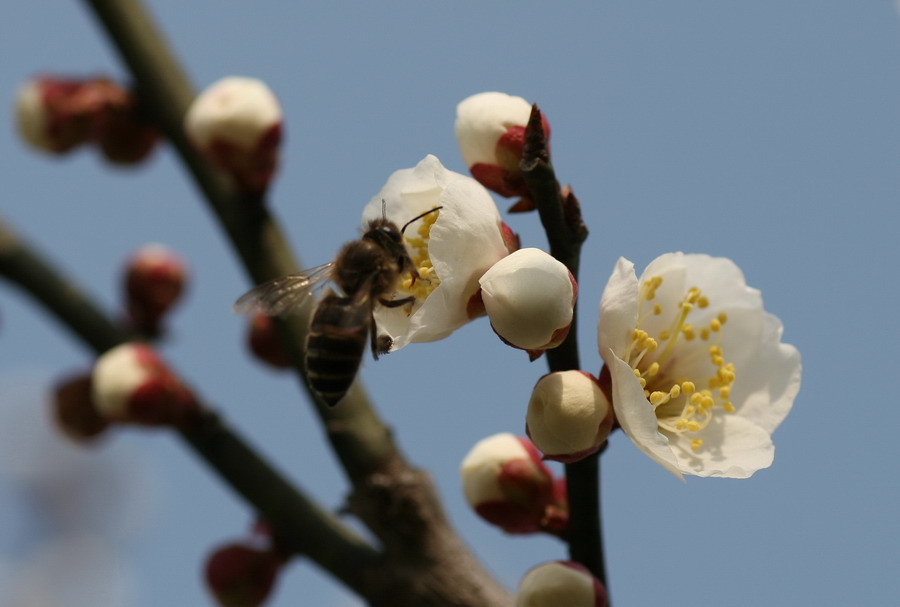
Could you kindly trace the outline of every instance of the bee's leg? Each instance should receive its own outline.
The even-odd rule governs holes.
[[[382,298],[378,299],[379,303],[384,306],[389,308],[400,307],[404,305],[410,304],[414,303],[416,299],[415,296],[410,296],[401,299],[389,300]]]

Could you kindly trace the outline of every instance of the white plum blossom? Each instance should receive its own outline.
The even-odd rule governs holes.
[[[516,596],[516,607],[606,607],[608,599],[606,590],[600,581],[593,577],[587,569],[578,563],[567,561],[551,561],[535,566],[524,575],[519,584]]]
[[[484,92],[469,97],[458,104],[455,132],[462,157],[473,176],[486,187],[503,196],[528,196],[528,191],[522,179],[519,164],[525,139],[525,128],[531,113],[531,104],[523,98],[499,92]],[[544,118],[543,123],[545,134],[549,138],[549,125]]]
[[[413,296],[417,299],[411,305],[392,308],[378,306],[374,314],[381,333],[392,338],[392,351],[414,342],[428,342],[442,339],[471,319],[470,300],[479,288],[478,280],[488,268],[509,253],[499,213],[488,191],[473,179],[446,169],[435,156],[428,155],[413,168],[396,171],[363,210],[362,226],[384,215],[400,227],[417,216],[426,213],[423,217],[407,227],[404,236],[407,249],[417,269],[418,278],[405,277],[394,296],[398,299]],[[426,212],[441,207],[433,213]]]
[[[790,410],[800,385],[801,368],[799,352],[793,346],[781,343],[782,325],[778,318],[764,310],[760,291],[747,286],[742,272],[730,259],[670,252],[655,259],[638,279],[631,262],[620,258],[602,296],[598,332],[599,349],[611,376],[614,413],[621,428],[642,451],[679,478],[684,474],[745,479],[773,462],[774,448],[770,436]]]
[[[534,248],[527,248],[516,251],[495,264],[480,278],[481,296],[493,329],[505,342],[517,348],[532,351],[540,351],[558,346],[565,340],[572,322],[577,289],[574,278],[565,265],[544,251]]]

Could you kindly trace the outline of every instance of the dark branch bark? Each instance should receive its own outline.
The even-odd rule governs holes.
[[[534,104],[526,131],[526,141],[520,166],[525,181],[546,233],[551,255],[566,265],[577,281],[581,246],[588,234],[580,212],[580,205],[570,189],[563,191],[560,187],[551,162],[539,108]],[[584,565],[606,585],[607,579],[604,560],[599,495],[599,458],[597,454],[575,463],[565,465],[570,516],[567,537],[570,558]],[[546,351],[550,372],[580,369],[578,349],[575,309],[572,326],[566,340],[560,347]]]

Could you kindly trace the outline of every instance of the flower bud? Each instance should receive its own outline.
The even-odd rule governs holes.
[[[238,188],[251,193],[260,193],[266,189],[277,167],[282,127],[282,111],[276,98],[266,84],[259,80],[240,77],[227,77],[212,85],[194,100],[185,117],[185,130],[197,149],[216,165],[231,175],[234,179]]]
[[[583,565],[568,561],[551,561],[537,566],[529,570],[519,583],[516,599],[516,607],[606,607],[608,602],[605,588],[599,580],[593,577]]]
[[[167,425],[181,426],[191,421],[199,411],[199,406],[191,393],[168,368],[152,348],[144,344],[135,342],[120,345],[101,355],[93,370],[93,398],[99,413],[108,420],[152,426]]]
[[[183,292],[187,273],[186,264],[180,256],[162,245],[151,244],[143,247],[133,254],[126,267],[123,279],[127,309],[132,324],[145,335],[156,335],[159,331],[159,326],[163,317],[180,298]]]
[[[92,396],[91,375],[86,374],[68,378],[57,385],[54,391],[53,406],[53,413],[58,426],[67,437],[79,442],[88,442],[98,437],[108,426],[109,422],[98,413],[93,401]]]
[[[463,159],[475,179],[488,188],[503,196],[528,196],[529,192],[522,179],[519,166],[525,139],[525,126],[528,122],[532,105],[522,98],[496,92],[485,92],[468,97],[458,105],[455,132]],[[549,140],[550,129],[546,117],[541,117],[546,136]]]
[[[535,386],[529,404],[526,419],[526,432],[537,448],[541,450],[548,459],[569,463],[579,460],[599,450],[609,435],[614,419],[613,410],[598,381],[589,374],[574,370],[551,373],[542,377]]]
[[[576,282],[566,266],[545,252],[534,248],[519,249],[497,262],[479,279],[482,300],[493,329],[508,345],[534,353],[560,345],[566,338],[573,319],[573,310],[577,294]]]
[[[283,561],[272,551],[236,543],[222,546],[211,555],[206,563],[205,574],[206,581],[218,604],[224,607],[256,607],[263,604],[271,592]]]
[[[476,444],[461,463],[461,474],[464,493],[469,504],[482,518],[510,533],[531,533],[545,529],[547,510],[555,504],[554,482],[550,471],[542,462],[539,453],[529,440],[507,433],[501,433],[484,439]],[[565,521],[560,522],[559,512],[565,512],[564,504],[560,504],[554,513],[554,523],[556,527],[564,526]]]
[[[48,77],[38,77],[19,87],[16,100],[16,116],[18,129],[23,139],[35,149],[56,154],[62,154],[88,141],[91,128],[91,117],[90,108],[82,104],[84,83],[80,81]]]
[[[253,354],[261,361],[275,368],[282,369],[290,368],[292,364],[291,358],[275,331],[274,322],[271,317],[261,314],[252,316],[247,337],[247,343]]]
[[[92,142],[97,144],[106,158],[115,163],[134,163],[140,161],[151,151],[159,137],[157,129],[139,117],[134,96],[121,86],[104,78],[80,80],[41,76],[20,87],[17,97],[17,119],[20,132],[25,140],[35,148],[51,153],[62,154],[84,143]]]

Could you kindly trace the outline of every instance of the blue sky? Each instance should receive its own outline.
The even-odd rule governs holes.
[[[775,434],[775,465],[744,481],[691,478],[683,485],[618,434],[602,459],[603,507],[613,600],[620,606],[653,604],[755,606],[888,604],[900,594],[895,568],[900,561],[898,409],[889,389],[900,326],[896,309],[900,178],[899,78],[900,24],[893,2],[820,0],[575,2],[562,6],[516,3],[319,3],[147,2],[198,88],[230,74],[263,78],[278,95],[286,111],[286,147],[271,202],[304,265],[324,263],[356,232],[362,207],[392,173],[434,153],[452,170],[465,171],[453,135],[454,107],[469,94],[498,89],[539,103],[552,124],[556,174],[579,195],[590,231],[581,266],[579,333],[584,370],[597,371],[596,308],[605,282],[620,255],[642,267],[661,253],[679,250],[730,257],[738,263],[804,357],[803,387],[792,412]],[[347,488],[292,378],[267,371],[243,351],[243,319],[230,315],[230,303],[249,285],[186,174],[166,148],[139,170],[112,170],[89,150],[56,160],[25,149],[9,119],[0,121],[0,156],[3,160],[2,214],[114,311],[118,303],[118,273],[127,254],[146,242],[162,242],[186,256],[194,274],[189,296],[173,317],[163,353],[249,438],[326,505],[338,506]],[[455,524],[508,588],[534,563],[564,556],[563,545],[546,538],[509,538],[484,524],[467,509],[458,486],[458,463],[475,441],[498,431],[523,432],[527,395],[546,367],[501,344],[481,319],[439,343],[411,346],[363,369],[362,376],[411,460],[433,471]],[[198,571],[211,546],[244,534],[250,513],[170,435],[125,430],[101,447],[97,465],[137,471],[105,501],[143,521],[113,536],[130,606],[209,604]],[[10,3],[0,11],[0,90],[10,104],[18,83],[39,72],[125,76],[123,67],[79,2]],[[39,383],[91,365],[87,352],[5,284],[0,284],[0,407],[36,401]],[[7,463],[0,471],[0,576],[18,576],[50,531],[33,532],[22,483]],[[358,602],[308,564],[298,560],[287,571],[271,605],[357,606]],[[510,217],[525,246],[545,246],[536,216]],[[7,441],[0,449],[6,462],[30,456]]]

